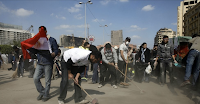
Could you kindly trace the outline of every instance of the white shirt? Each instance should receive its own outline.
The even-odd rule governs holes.
[[[66,63],[71,57],[71,59],[75,64],[72,65],[74,66],[85,66],[83,65],[88,66],[90,63],[89,58],[89,54],[90,56],[91,51],[83,49],[78,48],[74,48],[72,49],[66,50],[64,53],[63,57]]]
[[[121,51],[122,49],[124,57],[127,61],[128,46],[129,45],[125,45],[125,44],[126,43],[124,43],[120,45],[119,50],[119,59],[120,61],[124,61],[121,56],[120,50]]]

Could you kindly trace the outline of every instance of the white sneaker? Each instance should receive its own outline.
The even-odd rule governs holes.
[[[100,83],[98,87],[99,88],[103,87],[102,83],[101,85]]]
[[[83,100],[78,103],[80,104],[86,104],[90,102],[91,101],[85,100]]]
[[[23,76],[20,76],[21,79]]]
[[[64,102],[60,100],[58,100],[58,104],[64,104]]]
[[[111,86],[115,89],[119,88],[115,85]]]

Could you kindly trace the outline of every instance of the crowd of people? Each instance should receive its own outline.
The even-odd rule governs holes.
[[[51,79],[61,78],[60,87],[60,94],[58,98],[58,104],[64,104],[64,100],[67,95],[67,91],[69,83],[69,79],[72,79],[74,82],[74,87],[75,91],[74,98],[75,103],[84,104],[88,103],[89,101],[84,99],[81,92],[81,88],[79,86],[83,80],[88,80],[88,71],[90,68],[93,72],[91,84],[95,84],[99,83],[98,88],[101,88],[109,81],[113,89],[117,89],[119,85],[128,86],[126,79],[126,77],[140,83],[144,82],[148,83],[152,80],[150,78],[152,74],[157,77],[158,84],[163,87],[166,82],[166,71],[169,70],[170,83],[173,84],[174,82],[173,68],[173,64],[177,64],[177,62],[174,53],[174,46],[167,43],[169,40],[168,36],[164,36],[162,43],[158,45],[154,45],[153,49],[151,50],[147,47],[147,43],[142,43],[139,49],[134,49],[128,45],[131,41],[131,37],[127,37],[124,41],[119,47],[115,46],[108,42],[98,49],[95,45],[90,44],[85,40],[82,41],[82,45],[76,48],[65,50],[62,55],[58,45],[55,38],[49,36],[47,42],[49,50],[38,51],[33,47],[28,50],[31,57],[30,59],[24,59],[23,54],[19,47],[13,46],[14,52],[8,56],[8,62],[12,64],[12,68],[7,69],[15,71],[17,68],[18,77],[23,77],[24,69],[30,72],[29,78],[33,78],[34,82],[36,88],[39,93],[37,100],[47,101],[50,97],[49,93],[51,84]],[[192,85],[196,86],[197,79],[199,74],[200,64],[200,39],[199,35],[194,35],[192,39],[188,42],[192,43],[190,50],[187,56],[186,63],[186,73],[184,78],[184,82],[180,86],[191,84],[189,79],[191,75],[193,68],[193,73],[194,79]],[[43,76],[45,79],[45,87],[43,87],[40,80]],[[44,30],[47,34],[47,30],[45,26],[39,27],[39,31]],[[152,68],[148,70],[152,73],[147,72],[147,67],[149,66]],[[1,63],[4,60],[0,57]],[[124,73],[125,75],[121,74]]]

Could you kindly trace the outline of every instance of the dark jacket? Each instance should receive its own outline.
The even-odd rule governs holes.
[[[48,50],[46,51],[42,52],[44,53],[39,53],[37,54],[38,64],[44,65],[48,65],[52,64],[53,66],[53,61],[55,57],[52,57],[49,51]],[[58,53],[58,48],[57,41],[52,37],[50,37],[49,40],[51,46],[52,52],[56,53],[55,54],[56,57]]]
[[[174,55],[174,49],[173,45],[166,44],[162,42],[162,43],[158,45],[157,56],[158,57],[161,59],[168,59],[172,58],[172,55]]]
[[[145,59],[145,63],[146,63],[150,62],[151,54],[150,55],[150,51],[147,47],[145,53],[144,51]],[[142,49],[141,51],[142,48],[141,48],[138,53],[138,57],[140,58],[140,62],[141,60]]]
[[[98,51],[98,49],[96,48],[97,47],[91,44],[89,48],[90,51]]]
[[[151,57],[152,59],[157,57],[157,50],[153,49],[151,52]]]

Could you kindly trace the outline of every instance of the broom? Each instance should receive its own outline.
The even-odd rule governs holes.
[[[126,64],[126,68],[125,73],[124,82],[121,82],[120,84],[125,86],[129,86],[128,82],[127,84],[126,81],[127,69],[127,62]],[[127,56],[127,61],[128,59],[128,54]]]
[[[141,94],[145,92],[146,91],[144,91],[140,88],[134,83],[133,83],[131,79],[130,79],[122,72],[117,68],[116,69],[123,75],[131,82],[139,89]]]
[[[89,101],[92,103],[90,104],[97,104],[98,102],[99,101],[95,98],[93,98],[80,86],[77,82],[77,84],[87,95],[88,96],[93,100]],[[74,78],[73,77],[73,81],[76,82]]]
[[[12,78],[16,78],[18,73],[18,63],[17,63],[15,72],[13,73]]]

